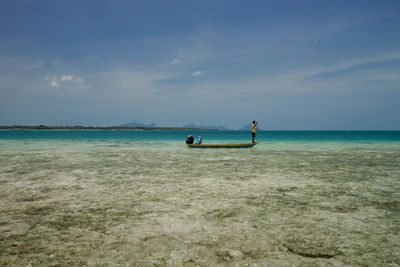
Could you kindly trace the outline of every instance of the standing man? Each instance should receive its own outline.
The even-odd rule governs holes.
[[[258,120],[257,122],[253,120],[251,127],[252,141],[252,143],[255,143],[254,138],[255,140],[256,131],[256,127],[258,124]]]

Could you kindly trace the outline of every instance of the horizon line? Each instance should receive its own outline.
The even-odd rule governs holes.
[[[44,124],[36,125],[20,125],[14,124],[16,125],[0,125],[0,129],[22,128],[26,127],[29,128],[36,127],[57,128],[63,127],[80,128],[116,128],[127,129],[132,128],[130,129],[141,128],[149,128],[149,129],[153,128],[157,129],[158,128],[179,128],[183,129],[187,128],[188,129],[190,128],[198,130],[229,131],[248,131],[241,129],[233,129],[222,126],[226,128],[226,130],[220,130],[216,128],[204,128],[204,129],[196,127],[171,126],[132,126],[110,125],[106,126],[84,125],[42,125]],[[400,129],[257,129],[257,131],[400,131]],[[204,127],[199,125],[197,126]]]

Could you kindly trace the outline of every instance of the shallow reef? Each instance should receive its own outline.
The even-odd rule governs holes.
[[[387,145],[354,143],[262,143],[251,149],[230,149],[198,150],[188,149],[184,143],[172,141],[152,141],[144,142],[111,140],[103,141],[55,140],[0,140],[0,266],[80,266],[84,265],[103,266],[246,266],[400,266],[400,145],[396,143]]]

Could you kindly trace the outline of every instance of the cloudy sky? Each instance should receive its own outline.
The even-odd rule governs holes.
[[[400,129],[400,1],[307,0],[245,1],[226,0],[198,1],[189,0],[175,1],[153,0],[139,1],[95,0],[1,0],[0,5],[0,125],[119,125],[133,121],[147,123],[152,122],[162,126],[175,126],[189,123],[222,125],[236,129],[254,119],[259,121],[262,129]]]

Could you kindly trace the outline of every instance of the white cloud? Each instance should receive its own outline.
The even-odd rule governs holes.
[[[380,69],[373,63],[380,63],[388,61],[396,61],[400,59],[400,53],[389,53],[345,60],[338,60],[328,65],[320,66],[310,66],[306,68],[296,69],[273,74],[264,73],[260,75],[246,76],[240,76],[225,78],[202,79],[194,83],[189,80],[187,84],[181,85],[177,85],[173,88],[179,93],[181,98],[185,97],[189,98],[194,96],[200,101],[212,98],[218,101],[222,99],[228,103],[236,101],[247,101],[248,96],[255,96],[264,101],[268,101],[271,95],[288,94],[305,94],[313,92],[319,92],[328,91],[335,92],[342,91],[357,90],[377,81],[394,82],[400,79],[400,73],[397,69],[388,67]],[[203,71],[192,72],[192,76],[199,76],[204,75]],[[332,75],[324,75],[324,74],[332,73]]]
[[[162,72],[150,70],[145,70],[139,71],[127,69],[119,69],[101,75],[95,85],[96,89],[99,94],[98,96],[105,97],[109,99],[117,99],[127,101],[141,101],[144,99],[150,99],[156,95],[161,94],[164,90],[162,82],[176,77],[176,74],[166,72]]]
[[[58,88],[63,87],[65,90],[62,92],[70,92],[68,93],[77,92],[81,92],[88,89],[89,84],[87,84],[83,78],[79,76],[67,75],[60,75],[56,76],[51,76],[43,77],[43,78],[50,86],[54,88]]]
[[[387,53],[385,54],[377,55],[340,61],[335,62],[324,66],[320,66],[297,69],[269,76],[261,76],[235,80],[232,84],[226,80],[231,92],[236,90],[232,88],[238,88],[237,92],[241,90],[239,84],[246,84],[249,91],[256,93],[278,92],[286,92],[305,93],[324,90],[343,90],[346,88],[353,88],[357,87],[361,84],[371,81],[382,80],[396,80],[400,77],[397,71],[388,69],[382,70],[372,66],[366,66],[372,64],[400,60],[400,53]],[[335,75],[330,77],[320,75],[331,74]],[[334,73],[344,71],[346,73]]]
[[[380,63],[388,61],[400,60],[400,53],[388,53],[384,54],[378,55],[368,57],[344,61],[329,65],[330,66],[321,67],[299,73],[303,78],[308,77],[315,75],[323,74],[333,72],[346,70],[357,67],[369,64]]]
[[[73,80],[74,77],[71,75],[63,75],[59,78],[63,81],[68,81]]]
[[[51,87],[55,87],[56,88],[60,87],[66,83],[70,82],[79,83],[84,83],[85,81],[82,77],[78,76],[68,75],[59,75],[61,76],[46,77],[43,79],[47,82],[48,82]],[[75,86],[70,83],[68,86],[71,88],[71,86]]]
[[[194,72],[191,74],[193,77],[199,76],[202,76],[204,74],[203,71],[199,70]]]
[[[57,81],[51,81],[50,84],[50,86],[57,88],[61,86],[60,85]]]
[[[37,62],[39,63],[36,63],[30,66],[32,67],[29,67],[33,70],[37,70],[42,68],[43,64],[42,62]]]
[[[181,60],[180,60],[176,58],[175,58],[171,61],[171,65],[172,63],[173,65],[181,63]]]

